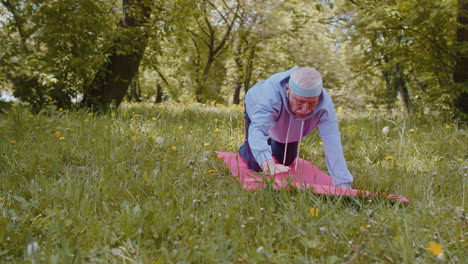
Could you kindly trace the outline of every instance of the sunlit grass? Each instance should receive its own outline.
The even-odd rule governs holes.
[[[445,260],[450,263],[463,263],[466,253],[466,167],[467,139],[466,128],[440,117],[396,117],[377,112],[353,114],[340,111],[340,129],[348,165],[355,178],[354,188],[404,195],[412,202],[408,205],[395,204],[385,200],[349,199],[314,195],[307,191],[275,191],[268,189],[246,193],[216,157],[215,151],[235,152],[242,140],[244,127],[241,107],[227,107],[213,103],[208,105],[189,104],[125,105],[117,111],[104,115],[58,110],[32,115],[27,110],[16,108],[0,118],[0,262],[93,263],[272,263],[340,263],[348,261],[355,263],[427,263]],[[313,133],[304,142],[299,155],[326,171],[321,143],[317,134]],[[381,132],[388,125],[388,133]]]

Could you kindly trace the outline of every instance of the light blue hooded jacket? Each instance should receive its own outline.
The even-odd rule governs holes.
[[[251,121],[248,133],[248,140],[252,153],[256,160],[260,165],[266,160],[272,159],[272,151],[267,142],[269,137],[281,143],[300,141],[314,129],[318,127],[318,132],[323,144],[327,166],[334,182],[335,186],[344,186],[349,187],[353,181],[353,177],[349,171],[343,153],[340,133],[338,127],[338,121],[332,100],[324,88],[319,98],[318,103],[312,112],[304,118],[299,118],[293,114],[290,109],[285,86],[289,79],[291,71],[297,68],[296,66],[287,71],[275,74],[265,80],[261,81],[248,90],[245,99],[246,111]],[[302,134],[300,130],[304,121]]]

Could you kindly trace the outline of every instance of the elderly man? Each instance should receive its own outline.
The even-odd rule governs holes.
[[[313,68],[296,66],[287,71],[275,74],[268,78],[254,85],[247,93],[245,97],[245,110],[244,114],[246,131],[246,137],[239,150],[240,154],[250,169],[258,172],[264,170],[271,174],[287,172],[297,156],[299,143],[303,138],[317,128],[323,144],[327,166],[333,180],[334,186],[350,188],[353,178],[347,167],[346,161],[343,154],[337,116],[330,96],[323,87],[321,74]]]

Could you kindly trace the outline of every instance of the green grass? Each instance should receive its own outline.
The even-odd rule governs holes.
[[[243,137],[242,109],[234,107],[166,104],[162,105],[125,105],[114,113],[99,115],[82,112],[51,111],[32,115],[20,107],[0,116],[0,263],[275,263],[466,263],[467,246],[466,187],[467,129],[440,117],[390,117],[380,113],[340,113],[340,129],[348,165],[355,178],[354,188],[404,195],[412,201],[408,206],[386,200],[319,196],[306,191],[276,191],[269,189],[246,192],[216,157],[215,151],[235,152]],[[304,141],[300,155],[327,172],[319,138],[315,132]],[[426,249],[431,241],[443,245],[444,257],[440,260]],[[385,137],[381,131],[384,126],[390,126],[390,133]],[[318,208],[318,216],[311,215],[310,208]]]

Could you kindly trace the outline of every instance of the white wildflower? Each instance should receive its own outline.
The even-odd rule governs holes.
[[[323,226],[319,228],[319,230],[321,233],[325,233],[328,232],[328,228],[324,226]]]
[[[27,255],[31,255],[38,251],[39,249],[39,244],[36,242],[34,241],[29,244],[28,245],[26,249],[27,253]]]
[[[389,132],[389,126],[385,126],[382,130],[382,134],[385,136],[387,136]]]

